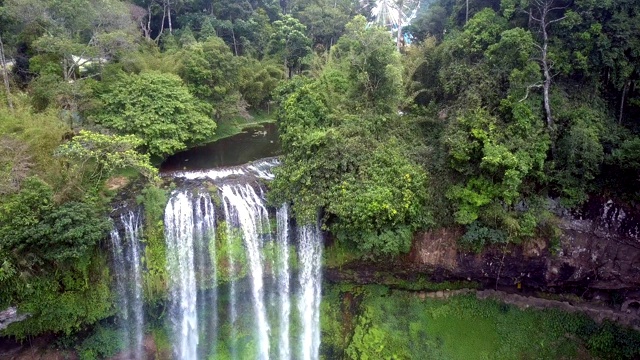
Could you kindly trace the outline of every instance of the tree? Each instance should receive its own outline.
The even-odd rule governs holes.
[[[450,166],[464,178],[463,183],[452,185],[446,196],[454,202],[456,223],[469,225],[479,219],[493,228],[504,228],[514,240],[524,236],[532,236],[537,222],[529,211],[515,211],[515,205],[521,201],[528,201],[527,182],[540,179],[550,141],[527,104],[516,102],[510,106],[511,115],[501,122],[484,109],[473,110],[460,116],[450,124],[444,140],[448,151]]]
[[[190,144],[202,142],[213,136],[216,124],[206,113],[206,106],[193,97],[179,77],[175,75],[155,72],[144,72],[138,75],[123,75],[121,79],[109,85],[105,92],[100,95],[103,105],[94,117],[97,122],[122,134],[132,134],[140,137],[151,155],[163,157],[184,149]]]
[[[61,145],[56,151],[56,155],[63,158],[72,164],[74,171],[81,174],[89,173],[96,183],[100,184],[118,170],[135,169],[148,181],[157,181],[157,171],[150,163],[149,155],[140,153],[135,149],[143,145],[143,141],[134,135],[119,136],[115,135],[107,135],[83,130],[69,141]]]
[[[185,82],[191,93],[207,103],[212,104],[217,118],[227,117],[237,113],[238,62],[225,42],[217,36],[211,36],[203,43],[199,43],[185,48],[182,53],[183,57],[179,73]]]
[[[7,101],[9,108],[13,111],[13,105],[11,97],[11,93],[10,89],[8,68],[7,63],[5,57],[4,45],[0,36],[0,66],[2,69],[2,75],[6,93]]]
[[[265,61],[261,62],[255,59],[249,58],[241,58],[239,69],[238,85],[240,92],[245,100],[254,108],[258,108],[265,105],[271,98],[272,93],[283,79],[283,75],[281,67],[274,63],[270,63]]]
[[[106,219],[97,215],[96,209],[89,204],[78,202],[70,202],[60,205],[55,204],[53,200],[53,190],[48,185],[37,178],[33,177],[26,180],[21,191],[11,196],[0,204],[0,252],[11,252],[14,257],[14,263],[18,264],[20,259],[29,259],[26,268],[43,266],[43,262],[63,262],[75,260],[84,257],[93,246],[104,237],[110,226]]]
[[[104,0],[100,1],[82,0],[65,1],[47,0],[35,2],[28,0],[7,0],[5,6],[5,10],[9,17],[15,19],[20,25],[21,31],[37,33],[39,38],[32,44],[40,56],[53,55],[52,61],[62,64],[61,74],[65,82],[75,78],[78,73],[78,68],[89,58],[103,58],[107,56],[112,56],[120,50],[130,49],[135,33],[135,28],[128,5],[116,0]]]
[[[344,32],[346,23],[356,14],[355,2],[351,1],[322,0],[308,3],[304,8],[295,12],[295,16],[307,27],[309,36],[313,41],[314,47],[322,45],[324,49],[330,49]]]
[[[213,25],[212,21],[210,17],[206,17],[203,21],[201,25],[201,28],[199,34],[199,40],[205,42],[209,37],[216,36],[216,31]]]
[[[282,19],[273,22],[274,33],[271,35],[270,44],[271,53],[279,54],[282,58],[284,67],[289,78],[291,77],[294,69],[299,67],[303,58],[311,52],[311,42],[305,34],[306,29],[304,25],[300,23],[297,19],[289,15],[284,15]]]
[[[412,37],[414,41],[420,41],[430,36],[434,37],[439,41],[443,41],[447,18],[446,9],[438,4],[431,5],[423,11],[418,12],[416,18],[404,30]]]
[[[347,31],[332,48],[329,61],[315,81],[297,77],[283,85],[277,93],[280,100],[278,124],[285,154],[282,165],[277,168],[271,193],[277,202],[290,201],[299,223],[315,221],[319,207],[323,208],[324,224],[341,243],[354,245],[364,256],[371,257],[393,256],[408,251],[414,231],[429,225],[429,214],[425,211],[428,174],[411,157],[404,139],[411,138],[411,131],[406,119],[396,114],[402,95],[400,59],[392,40],[381,27],[367,27],[364,17],[358,16],[346,26]]]
[[[565,19],[567,17],[557,15],[560,10],[565,10],[568,6],[557,6],[556,0],[530,0],[525,2],[523,10],[528,15],[530,26],[536,30],[541,36],[541,44],[534,44],[538,48],[540,56],[536,59],[540,62],[543,78],[543,84],[542,82],[544,109],[547,128],[550,133],[554,133],[554,122],[552,114],[550,95],[551,84],[552,85],[554,62],[550,54],[549,48],[550,44],[550,26]]]
[[[399,54],[394,50],[393,43],[386,32],[382,28],[367,26],[365,18],[359,15],[346,25],[346,31],[333,48],[331,54],[334,62],[332,66],[337,67],[349,81],[350,89],[350,97],[355,107],[367,109],[378,109],[383,113],[395,110],[399,106],[402,92],[401,66]]]

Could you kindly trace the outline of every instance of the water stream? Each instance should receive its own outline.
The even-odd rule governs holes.
[[[111,232],[112,260],[115,277],[115,285],[118,298],[119,319],[122,323],[123,337],[133,359],[143,359],[143,350],[144,320],[143,303],[140,241],[142,237],[142,219],[138,210],[121,214],[118,220],[120,224]]]
[[[165,236],[167,243],[167,268],[170,279],[169,324],[174,358],[187,360],[224,358],[247,359],[318,360],[319,336],[321,234],[316,226],[304,226],[295,230],[287,204],[275,209],[267,206],[264,181],[273,178],[271,170],[279,162],[272,158],[241,166],[199,171],[176,172],[169,174],[180,185],[171,194],[165,210]]]

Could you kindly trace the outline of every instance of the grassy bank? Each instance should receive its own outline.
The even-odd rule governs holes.
[[[274,111],[267,112],[265,111],[257,111],[251,114],[252,118],[248,119],[241,117],[236,117],[231,119],[220,121],[217,124],[215,135],[209,139],[206,143],[210,143],[239,134],[248,129],[259,126],[263,124],[272,123],[276,121]]]
[[[386,287],[337,285],[323,287],[324,295],[322,307],[322,353],[325,359],[457,359],[463,360],[488,359],[636,359],[640,354],[640,333],[608,323],[597,324],[585,316],[550,310],[540,311],[532,310],[522,311],[515,307],[489,300],[479,300],[472,296],[457,296],[444,300],[418,297],[414,293],[390,290]]]

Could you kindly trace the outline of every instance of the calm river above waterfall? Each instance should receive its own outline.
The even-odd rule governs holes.
[[[273,123],[267,123],[250,128],[239,134],[212,143],[192,148],[169,157],[161,164],[160,172],[174,171],[211,169],[219,167],[235,166],[240,165],[263,158],[275,156],[280,154],[281,149],[276,125]]]

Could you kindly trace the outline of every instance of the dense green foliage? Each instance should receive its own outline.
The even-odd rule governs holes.
[[[300,221],[315,221],[319,207],[324,209],[324,222],[340,241],[354,242],[363,253],[375,255],[391,255],[409,250],[413,231],[427,224],[428,216],[425,212],[427,175],[409,156],[400,139],[408,130],[406,119],[394,113],[400,94],[399,72],[401,63],[391,41],[381,29],[365,27],[364,18],[360,17],[347,25],[348,33],[335,44],[336,54],[316,80],[298,82],[281,90],[283,99],[278,121],[283,147],[286,153],[282,166],[277,169],[272,196],[276,199],[293,201],[293,208]],[[380,41],[372,43],[372,38]]]
[[[41,274],[21,273],[19,278],[11,282],[3,282],[2,291],[3,300],[7,298],[7,291],[13,291],[11,302],[19,304],[20,311],[31,315],[28,319],[11,325],[5,330],[5,334],[14,336],[21,339],[34,335],[50,332],[69,334],[84,329],[89,325],[114,314],[108,268],[105,258],[101,254],[91,253],[72,263],[68,263],[64,266],[58,265],[54,268],[48,267],[41,267]]]
[[[433,215],[440,226],[455,223],[467,226],[467,233],[461,240],[465,247],[479,251],[485,245],[515,242],[548,233],[553,224],[546,198],[558,198],[566,207],[580,206],[592,192],[609,192],[628,201],[637,201],[638,180],[622,159],[638,137],[636,110],[639,93],[631,86],[638,78],[637,45],[628,37],[639,32],[636,12],[631,11],[627,2],[601,4],[559,1],[469,1],[469,12],[450,1],[438,1],[419,12],[416,21],[406,30],[419,45],[407,53],[407,59],[421,58],[411,75],[412,87],[419,89],[411,110],[423,119],[424,144],[428,147],[422,162],[432,175]]]
[[[182,63],[181,76],[187,84],[191,93],[203,100],[212,102],[216,104],[215,111],[218,117],[225,115],[225,109],[233,110],[237,98],[238,68],[237,60],[222,39],[212,36],[203,43],[195,43],[183,49],[184,57]]]
[[[78,347],[78,353],[81,360],[92,360],[105,358],[113,356],[125,347],[125,340],[121,331],[115,328],[97,325],[96,327],[91,335],[84,339]]]
[[[640,200],[640,128],[637,115],[640,111],[640,23],[636,1],[503,0],[423,1],[414,21],[401,32],[374,25],[373,1],[331,0],[233,1],[165,0],[0,0],[0,50],[11,62],[0,100],[0,306],[15,305],[32,317],[10,327],[5,333],[23,337],[44,333],[71,333],[114,314],[106,261],[107,212],[114,184],[141,179],[145,184],[137,200],[145,209],[144,299],[161,309],[168,282],[162,216],[167,194],[155,181],[157,172],[150,162],[189,147],[238,132],[256,116],[276,112],[284,153],[270,195],[275,203],[290,202],[299,224],[320,220],[335,242],[330,263],[341,264],[356,257],[383,260],[409,250],[415,232],[436,226],[464,226],[461,248],[475,251],[538,237],[558,240],[548,199],[558,199],[563,206],[578,208],[593,192],[610,194],[632,204]],[[354,321],[353,341],[342,343],[349,356],[380,358],[391,347],[412,348],[407,339],[433,346],[434,340],[415,327],[407,338],[393,337],[395,323],[370,329],[379,315],[374,308]],[[89,338],[81,350],[85,357],[104,356],[116,350],[108,329]],[[609,351],[616,336],[627,338],[611,329],[580,336],[592,351]],[[239,238],[219,227],[216,240],[221,252],[242,253]],[[450,350],[437,346],[422,350],[436,357]],[[221,267],[219,282],[231,280]],[[462,301],[457,306],[491,312],[473,306]],[[382,340],[389,332],[389,346]]]
[[[95,119],[99,124],[124,134],[133,134],[142,139],[150,154],[160,156],[172,154],[179,150],[186,149],[187,145],[201,142],[214,135],[215,122],[204,114],[203,107],[196,103],[193,97],[182,83],[181,79],[174,75],[151,72],[145,72],[139,75],[129,75],[120,80],[113,83],[100,97],[103,104]]]
[[[288,83],[279,90],[281,110],[278,122],[286,155],[274,185],[274,197],[293,201],[297,217],[313,220],[320,206],[326,227],[341,241],[352,241],[363,254],[394,254],[407,250],[412,232],[434,223],[439,226],[464,225],[468,231],[461,240],[462,247],[478,251],[487,245],[517,242],[556,231],[547,198],[557,198],[568,207],[580,206],[593,191],[610,191],[630,201],[637,201],[637,177],[633,173],[638,128],[634,119],[638,94],[634,85],[638,76],[634,45],[613,40],[612,33],[627,37],[639,31],[627,3],[600,5],[589,3],[514,1],[469,2],[469,13],[447,0],[427,3],[407,31],[413,42],[400,59],[387,33],[366,25],[366,19],[357,17],[344,26],[344,34],[328,52],[314,61],[309,78]],[[620,63],[597,51],[616,51]],[[612,18],[615,24],[602,27],[600,20]],[[627,176],[605,177],[611,171]],[[411,203],[404,203],[400,195],[404,192]],[[408,173],[415,182],[403,181]]]
[[[603,359],[633,359],[639,355],[640,337],[636,331],[615,326],[610,323],[598,324],[583,315],[565,313],[554,310],[520,310],[516,307],[489,300],[478,300],[473,296],[458,296],[444,300],[428,298],[421,299],[414,293],[395,291],[379,286],[357,287],[346,285],[325,287],[322,316],[322,352],[327,358],[364,359],[413,359],[417,358],[440,359],[521,359],[525,358],[548,359],[560,359],[583,358],[587,350],[592,356]]]
[[[102,219],[95,214],[95,210],[86,203],[76,202],[67,202],[58,206],[54,205],[52,189],[40,180],[36,178],[28,178],[19,192],[7,198],[0,207],[0,218],[4,219],[0,228],[0,235],[1,251],[12,254],[15,263],[19,263],[26,268],[31,268],[44,262],[66,262],[73,261],[86,256],[88,251],[104,236],[108,227],[106,219]]]
[[[88,164],[84,167],[66,166],[72,159],[66,156],[59,147],[66,129],[65,123],[52,112],[36,114],[20,98],[13,111],[0,109],[2,141],[18,150],[2,152],[3,171],[7,171],[10,180],[3,184],[0,204],[0,306],[17,305],[19,310],[31,316],[26,320],[12,325],[4,332],[21,338],[47,332],[70,333],[84,329],[88,325],[113,314],[109,272],[105,257],[98,250],[99,243],[108,233],[110,226],[106,214],[102,181],[97,184],[90,174],[97,168]],[[111,170],[117,170],[122,164],[113,163]]]
[[[143,144],[142,140],[132,135],[121,136],[113,135],[106,135],[83,130],[70,141],[61,145],[56,154],[58,156],[66,159],[76,167],[89,167],[93,169],[73,169],[80,174],[92,172],[93,180],[100,183],[112,176],[119,170],[133,168],[149,180],[155,180],[158,171],[150,165],[150,156],[139,152],[135,149]]]

